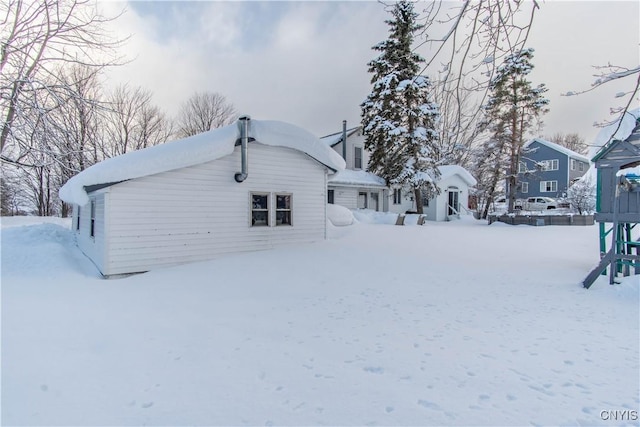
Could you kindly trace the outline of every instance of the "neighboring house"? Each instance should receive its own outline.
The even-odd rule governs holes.
[[[571,184],[584,175],[590,166],[589,159],[582,155],[559,145],[542,139],[537,138],[530,141],[524,146],[523,155],[518,168],[518,187],[515,198],[523,198],[543,196],[555,198],[564,196]]]
[[[79,247],[95,264],[104,276],[142,272],[157,268],[211,259],[221,254],[268,249],[287,244],[309,242],[326,239],[326,203],[328,174],[344,169],[343,159],[312,135],[298,127],[281,122],[259,121],[242,118],[235,124],[169,143],[125,154],[94,165],[69,180],[60,191],[61,200],[73,204],[73,226]]]
[[[369,159],[369,154],[364,145],[365,139],[359,126],[344,131],[322,137],[319,139],[345,159],[346,166],[345,170],[330,177],[328,183],[328,193],[327,202],[337,204],[352,209],[371,209],[377,211],[388,211],[388,196],[389,192],[384,180],[376,175],[366,171]],[[346,134],[346,144],[343,143],[343,134]]]
[[[386,212],[403,213],[417,211],[412,189],[385,185],[385,181],[376,175],[366,171],[370,155],[364,144],[365,140],[361,127],[356,127],[326,136],[320,139],[346,159],[346,169],[330,177],[328,183],[328,203],[335,203],[351,209],[363,208]],[[477,182],[465,169],[459,166],[440,166],[441,177],[437,184],[441,191],[440,195],[430,200],[423,200],[423,209],[428,220],[441,221],[456,217],[468,210],[468,201],[469,187],[474,186]],[[343,137],[346,133],[346,144],[343,144]]]

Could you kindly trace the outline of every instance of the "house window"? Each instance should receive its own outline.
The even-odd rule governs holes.
[[[269,226],[269,193],[251,193],[251,225],[256,227],[265,226]]]
[[[292,194],[275,194],[276,202],[276,226],[288,225],[292,225]]]
[[[585,167],[585,163],[581,162],[578,162],[579,170],[581,172],[583,172]]]
[[[540,184],[540,192],[557,192],[557,181],[541,181]]]
[[[80,206],[78,206],[77,209],[77,216],[76,227],[76,231],[78,231],[80,230],[80,226],[81,210]]]
[[[367,198],[367,193],[365,192],[359,192],[358,196],[357,207],[360,209],[365,209],[368,207]]]
[[[553,159],[551,160],[547,160],[540,162],[542,165],[542,170],[545,171],[551,171],[558,170],[559,168],[559,160],[557,159]]]
[[[523,162],[519,162],[518,165],[518,173],[525,173],[527,169],[526,164]]]
[[[354,169],[362,169],[362,154],[363,152],[361,147],[355,147],[354,150]]]
[[[529,183],[527,182],[521,182],[521,193],[528,193]]]
[[[91,200],[90,205],[90,237],[95,237],[95,215],[96,205],[95,200]]]
[[[334,204],[334,190],[328,190],[327,201],[330,204]]]
[[[571,159],[570,164],[571,164],[570,168],[572,169],[570,170],[576,170],[577,168],[577,164],[576,166],[577,161],[575,159]]]
[[[401,198],[402,197],[401,192],[402,192],[401,189],[394,189],[393,198],[393,204],[396,205],[400,204],[402,203]]]

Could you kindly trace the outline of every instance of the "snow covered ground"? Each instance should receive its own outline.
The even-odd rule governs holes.
[[[118,280],[101,280],[92,264],[75,248],[68,222],[63,220],[2,218],[2,425],[566,425],[638,425],[639,389],[639,276],[624,279],[621,285],[610,286],[604,276],[588,291],[579,284],[598,260],[597,227],[547,227],[511,226],[471,220],[403,227],[368,223],[362,218],[353,226],[329,228],[333,239],[309,245],[226,257],[213,261],[155,271]]]

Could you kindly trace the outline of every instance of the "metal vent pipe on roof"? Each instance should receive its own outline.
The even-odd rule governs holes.
[[[347,121],[343,119],[342,139],[342,155],[344,160],[346,161],[346,148],[347,128]]]
[[[240,131],[241,153],[241,172],[235,174],[234,179],[239,183],[243,182],[248,176],[248,156],[249,124],[250,120],[251,120],[249,116],[243,116],[238,119],[238,126]]]

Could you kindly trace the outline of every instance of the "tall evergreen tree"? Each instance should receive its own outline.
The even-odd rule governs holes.
[[[492,134],[491,142],[501,150],[494,158],[498,160],[493,167],[506,173],[506,186],[509,212],[513,212],[518,182],[518,167],[523,155],[523,148],[527,134],[533,132],[541,115],[548,111],[549,100],[542,96],[548,90],[543,83],[534,88],[526,76],[532,71],[533,49],[528,48],[507,56],[502,66],[499,67],[490,86],[491,95],[486,107],[488,128]]]
[[[391,13],[394,18],[386,21],[389,26],[389,38],[372,47],[381,54],[369,63],[369,72],[373,74],[371,81],[374,88],[362,105],[362,121],[365,138],[365,146],[371,153],[368,169],[385,179],[388,185],[400,185],[411,188],[418,212],[422,214],[422,194],[430,197],[439,191],[434,182],[439,176],[434,153],[438,136],[436,129],[436,122],[439,113],[437,105],[431,101],[432,84],[426,76],[419,75],[424,59],[412,51],[414,36],[423,26],[417,23],[417,14],[414,10],[412,2],[404,0],[395,4]]]

